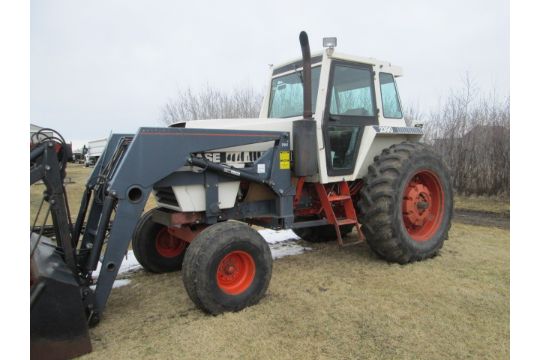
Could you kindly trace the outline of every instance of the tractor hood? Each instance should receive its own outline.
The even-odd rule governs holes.
[[[204,129],[217,129],[240,130],[251,130],[274,131],[292,131],[292,123],[294,120],[301,119],[301,117],[296,117],[294,118],[250,118],[228,119],[219,119],[197,120],[178,122],[171,125],[171,127],[199,128]]]
[[[275,131],[282,131],[292,133],[293,121],[301,119],[301,117],[296,117],[292,118],[263,118],[221,119],[195,120],[183,122],[179,122],[171,125],[171,127],[199,128],[204,129],[216,129],[239,130]],[[242,149],[229,149],[237,151],[239,150],[246,151],[263,151],[274,145],[271,143],[261,143],[242,147]]]

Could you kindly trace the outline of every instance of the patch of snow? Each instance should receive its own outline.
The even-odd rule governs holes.
[[[117,288],[128,285],[131,281],[130,279],[118,279],[120,280],[115,280],[114,285],[113,283],[113,288]]]
[[[266,241],[269,245],[272,253],[272,258],[275,259],[281,258],[287,256],[299,255],[306,251],[311,250],[311,248],[305,247],[299,244],[297,241],[301,239],[291,230],[282,230],[278,231],[270,229],[263,229],[258,232],[264,237]]]
[[[278,231],[270,229],[263,229],[258,231],[265,239],[269,244],[274,244],[285,241],[294,240],[299,240],[300,238],[291,230],[280,230]]]
[[[273,259],[278,259],[286,256],[290,256],[302,254],[303,252],[311,250],[311,248],[303,246],[297,241],[301,239],[291,230],[282,230],[278,231],[269,229],[258,230],[259,232],[265,239],[271,250]],[[138,262],[134,255],[133,251],[129,250],[123,260],[118,273],[117,278],[124,277],[128,274],[142,269],[142,266]],[[123,286],[128,284],[131,280],[125,279],[120,280],[116,280],[112,288]],[[93,272],[92,277],[97,278],[101,269],[101,260],[98,264],[97,269]]]
[[[123,258],[123,260],[118,273],[117,277],[121,275],[140,270],[142,267],[136,259],[132,250],[129,250],[127,254]],[[92,274],[94,278],[97,278],[101,269],[101,260],[96,269]]]
[[[113,284],[113,288],[117,288],[122,287],[127,285],[132,281],[129,279],[117,279],[119,280],[115,280]],[[89,287],[93,290],[95,290],[96,286],[97,285],[92,285]]]
[[[311,250],[311,248],[302,246],[295,240],[291,240],[287,241],[283,241],[276,244],[270,244],[270,248],[272,253],[272,259],[278,259],[287,256],[292,256],[301,254],[307,251]]]

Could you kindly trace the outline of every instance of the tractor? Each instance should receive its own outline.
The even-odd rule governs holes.
[[[251,225],[275,229],[291,229],[309,243],[335,240],[342,248],[365,240],[374,253],[386,261],[406,264],[435,256],[448,236],[453,210],[453,196],[449,173],[439,156],[427,145],[419,142],[423,134],[422,126],[406,126],[396,81],[402,74],[401,68],[384,61],[341,54],[335,51],[335,38],[326,39],[323,51],[311,55],[307,34],[303,31],[299,38],[303,57],[273,67],[259,117],[254,119],[220,119],[177,122],[168,127],[142,127],[134,134],[112,134],[87,183],[75,222],[71,223],[63,181],[68,150],[61,136],[47,136],[31,149],[31,184],[42,180],[46,187],[44,202],[48,202],[54,225],[48,237],[44,227],[34,226],[31,233],[31,356],[58,351],[66,358],[90,351],[88,327],[99,323],[120,266],[130,244],[137,259],[145,270],[154,273],[180,271],[188,296],[203,311],[213,314],[239,310],[257,303],[265,294],[271,280],[272,259],[268,243]],[[147,199],[153,195],[158,206],[142,215]],[[92,276],[99,261],[102,266],[96,281]]]

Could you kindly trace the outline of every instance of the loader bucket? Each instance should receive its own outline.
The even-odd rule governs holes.
[[[39,243],[30,260],[31,277],[30,282],[30,349],[31,359],[70,359],[91,352],[91,343],[89,338],[87,321],[81,295],[81,289],[72,272],[63,260],[61,255],[56,251],[55,246],[50,240],[42,236]],[[32,248],[34,248],[37,238],[36,234],[32,234],[31,239]]]

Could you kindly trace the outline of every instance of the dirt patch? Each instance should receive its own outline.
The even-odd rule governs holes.
[[[462,209],[455,209],[454,214],[453,221],[465,224],[500,228],[501,229],[510,229],[510,216],[509,212],[495,212],[478,210]]]

